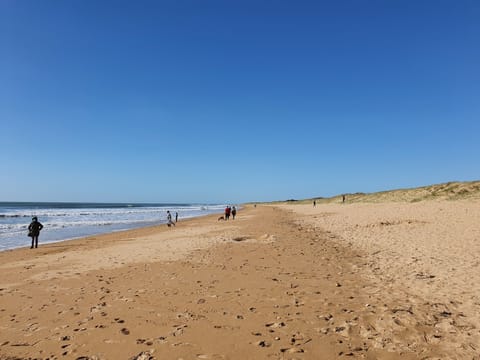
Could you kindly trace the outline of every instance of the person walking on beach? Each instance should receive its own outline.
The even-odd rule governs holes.
[[[172,225],[176,226],[175,225],[175,224],[172,220],[172,216],[170,212],[171,211],[167,211],[167,226],[170,227]]]
[[[231,211],[232,219],[235,220],[236,213],[237,211],[236,212],[236,208],[237,207],[233,206]]]
[[[29,235],[32,239],[31,249],[34,248],[34,244],[36,249],[37,247],[38,249],[38,239],[40,232],[43,228],[43,225],[39,222],[38,221],[38,217],[34,216],[28,228],[29,232],[28,237]]]
[[[313,203],[313,207],[316,207],[316,200],[314,200]]]
[[[178,212],[176,212],[175,217],[175,223],[179,222],[178,221]]]
[[[342,197],[342,203],[345,203],[346,197],[344,194]]]
[[[225,220],[229,220],[229,218],[231,213],[231,209],[228,205],[225,209]]]

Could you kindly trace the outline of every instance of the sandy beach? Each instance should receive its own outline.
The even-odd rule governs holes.
[[[190,1],[0,0],[0,294],[0,360],[480,360],[480,90],[480,1]]]
[[[480,201],[424,201],[411,203],[349,204],[292,204],[245,206],[234,221],[217,221],[218,215],[182,221],[173,229],[166,226],[146,228],[45,245],[35,250],[21,249],[0,252],[0,359],[326,359],[349,358],[382,359],[480,359],[480,283],[479,279]]]
[[[371,321],[381,337],[375,340],[379,347],[392,350],[407,349],[417,351],[414,344],[423,341],[427,344],[439,344],[441,358],[471,359],[480,357],[480,284],[478,275],[480,248],[480,200],[444,200],[409,203],[343,204],[282,206],[295,212],[299,224],[312,226],[328,233],[338,242],[358,252],[364,259],[357,271],[371,284],[366,290],[371,298],[370,305],[376,307],[381,315]],[[426,352],[424,359],[433,356]]]

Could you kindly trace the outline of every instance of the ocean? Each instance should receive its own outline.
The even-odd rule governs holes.
[[[27,235],[32,216],[38,216],[38,221],[45,225],[39,236],[39,245],[43,244],[93,235],[142,227],[166,223],[167,210],[171,211],[173,219],[178,211],[179,220],[216,213],[222,213],[225,205],[215,204],[171,204],[101,203],[46,203],[34,202],[30,203],[22,202],[0,202],[0,251],[32,245],[31,240]]]

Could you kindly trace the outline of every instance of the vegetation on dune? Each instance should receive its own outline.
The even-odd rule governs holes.
[[[417,188],[392,190],[373,193],[357,193],[341,194],[333,197],[327,198],[320,197],[300,200],[289,199],[287,203],[303,204],[310,203],[314,201],[319,204],[342,203],[344,194],[346,203],[363,203],[398,202],[415,202],[433,200],[449,200],[472,199],[480,199],[480,181],[473,181],[469,182],[451,182],[426,186]]]

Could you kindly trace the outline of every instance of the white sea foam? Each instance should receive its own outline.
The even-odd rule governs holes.
[[[115,204],[96,204],[90,207],[85,204],[38,204],[0,203],[0,250],[7,249],[29,245],[30,238],[27,237],[27,229],[32,216],[36,216],[44,226],[40,236],[40,242],[49,242],[81,237],[96,234],[164,223],[166,222],[166,211],[170,210],[174,217],[177,211],[179,220],[223,211],[224,205],[173,205],[163,204],[148,206],[136,204],[125,205]]]

